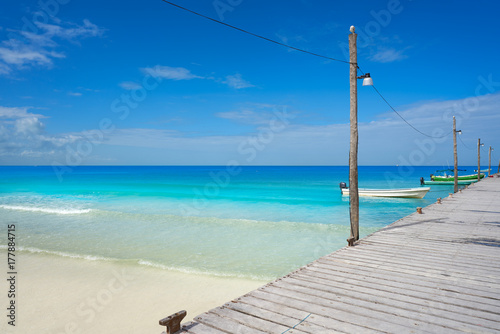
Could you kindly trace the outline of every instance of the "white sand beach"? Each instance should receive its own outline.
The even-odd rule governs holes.
[[[266,283],[261,281],[203,276],[172,272],[160,269],[136,266],[127,266],[110,262],[91,261],[40,254],[17,253],[16,312],[16,327],[9,326],[4,319],[0,327],[2,333],[74,334],[79,333],[105,334],[141,333],[161,333],[165,328],[158,325],[158,320],[183,309],[187,310],[188,314],[184,321],[189,320],[201,313],[246,293]],[[0,288],[2,292],[8,291],[7,281],[3,279]],[[6,293],[2,293],[2,306],[8,304]],[[6,258],[6,252],[2,249],[0,257]]]

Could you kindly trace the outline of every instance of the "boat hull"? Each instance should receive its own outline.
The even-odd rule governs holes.
[[[432,179],[434,181],[452,181],[454,180],[454,176],[432,176],[431,180]],[[477,174],[473,174],[469,175],[466,175],[458,176],[458,180],[472,180],[476,179],[477,181]],[[480,174],[480,178],[484,178],[485,174]]]
[[[358,189],[358,196],[371,197],[408,198],[423,198],[430,189],[430,187],[423,187],[419,188],[397,189]],[[349,188],[342,188],[342,195],[349,195]]]
[[[454,180],[452,179],[453,180],[443,181],[424,181],[424,184],[427,185],[454,185]],[[474,180],[458,180],[458,185],[469,185],[472,183],[478,182],[478,180],[476,179]]]

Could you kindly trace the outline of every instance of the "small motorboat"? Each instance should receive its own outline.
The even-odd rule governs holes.
[[[430,187],[420,187],[418,188],[414,188],[392,189],[366,189],[358,188],[358,196],[377,197],[381,197],[404,198],[423,198],[430,189]],[[340,188],[343,195],[349,195],[349,189],[347,187],[345,182],[340,182]]]
[[[436,175],[431,174],[430,179],[431,177],[431,181],[449,181],[453,182],[454,180],[454,175],[449,175],[445,172],[451,171],[452,172],[455,170],[449,169],[445,170],[440,170],[436,172],[443,172],[443,175],[434,176]],[[477,180],[478,176],[477,174],[472,174],[468,175],[458,175],[458,180]],[[484,178],[485,174],[484,173],[480,173],[480,179]],[[466,171],[464,170],[460,170],[460,169],[457,171]]]
[[[421,180],[421,184],[424,185],[445,185],[452,186],[454,185],[454,181],[453,179],[449,181],[433,181]],[[476,179],[474,180],[458,180],[457,183],[459,185],[469,185],[479,181]]]

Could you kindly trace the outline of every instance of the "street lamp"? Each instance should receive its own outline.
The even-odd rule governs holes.
[[[488,177],[490,176],[491,168],[491,151],[495,150],[490,146],[489,149],[489,166],[488,173]]]
[[[359,240],[359,205],[358,182],[358,167],[357,163],[358,145],[357,107],[357,79],[363,79],[363,86],[373,86],[373,81],[369,73],[367,73],[359,77],[357,75],[358,70],[357,57],[357,44],[356,46],[357,35],[355,32],[355,26],[350,26],[349,44],[350,66],[350,142],[349,165],[349,193],[350,215],[350,234],[349,239],[347,239],[349,246],[353,246],[355,241]]]
[[[363,81],[362,85],[365,86],[373,86],[373,80],[370,76],[370,73],[367,73],[361,76],[357,77],[357,79],[363,79]]]
[[[484,144],[480,142],[480,138],[478,138],[478,170],[477,168],[478,176],[478,182],[480,179],[480,147],[485,145]]]
[[[456,120],[454,115],[453,117],[453,132],[454,152],[454,192],[455,194],[458,190],[458,166],[457,147],[456,133],[462,134],[461,130],[456,131]]]

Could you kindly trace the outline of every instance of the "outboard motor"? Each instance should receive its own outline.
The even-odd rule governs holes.
[[[420,180],[420,184],[423,185],[425,184],[425,181],[423,177],[421,177]]]
[[[340,189],[347,189],[347,186],[345,182],[340,182],[339,187],[340,185]]]

